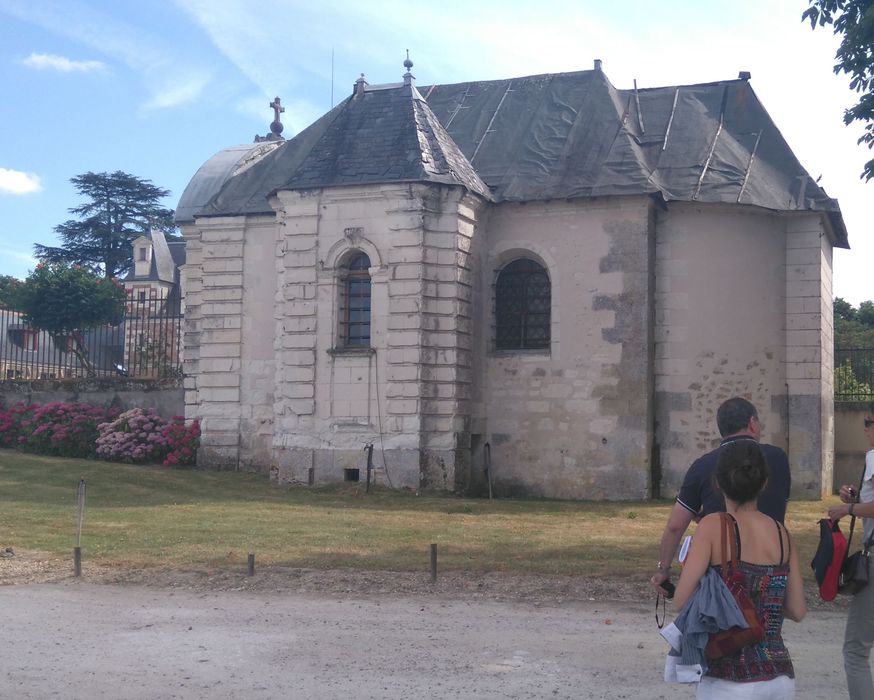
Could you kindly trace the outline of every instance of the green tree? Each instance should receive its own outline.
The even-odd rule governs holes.
[[[856,318],[860,323],[869,328],[874,329],[874,302],[868,300],[860,303],[856,316]]]
[[[152,228],[174,233],[173,211],[160,206],[160,200],[169,195],[169,191],[156,186],[148,181],[121,171],[110,173],[87,173],[70,178],[76,190],[88,199],[85,203],[70,209],[70,213],[80,217],[59,225],[54,229],[64,244],[58,248],[38,244],[34,246],[35,256],[44,262],[78,264],[95,273],[102,273],[106,278],[119,277],[129,271],[133,263],[132,241]]]
[[[859,381],[849,360],[846,360],[843,364],[835,368],[835,393],[843,397],[850,397],[854,400],[863,401],[869,401],[874,399],[874,392],[869,384]]]
[[[810,21],[812,27],[832,25],[834,34],[841,37],[841,42],[835,57],[834,73],[838,74],[842,72],[850,76],[850,88],[861,95],[858,104],[845,111],[844,122],[849,125],[856,120],[864,124],[864,132],[857,142],[867,144],[869,149],[874,147],[874,2],[870,0],[809,0],[810,5],[801,17]],[[865,164],[862,175],[866,180],[874,179],[874,158]]]
[[[9,288],[7,295],[10,307],[22,313],[23,320],[36,328],[50,333],[57,346],[70,348],[90,373],[92,368],[87,349],[77,332],[107,324],[115,325],[123,319],[126,296],[125,290],[117,280],[98,276],[79,266],[71,266],[61,263],[39,264],[24,281]]]
[[[834,299],[833,308],[835,322],[839,320],[850,321],[855,320],[856,312],[855,308],[848,302],[839,297]]]
[[[874,348],[874,301],[863,301],[857,309],[843,299],[838,297],[834,302],[834,345],[836,349]]]
[[[7,275],[0,275],[0,308],[8,307],[8,293],[11,288],[19,282],[15,277]]]

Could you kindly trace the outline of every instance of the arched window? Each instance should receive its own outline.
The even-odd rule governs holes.
[[[548,274],[544,267],[531,259],[522,258],[514,261],[505,266],[499,273],[496,281],[495,294],[496,349],[548,349],[550,345],[551,295],[551,286]]]
[[[369,274],[370,260],[366,254],[358,252],[349,257],[341,270],[341,285],[339,317],[340,323],[340,346],[370,348],[371,279]]]

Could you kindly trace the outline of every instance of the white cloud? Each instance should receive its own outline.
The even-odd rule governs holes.
[[[80,61],[71,60],[65,57],[51,54],[31,53],[28,57],[22,60],[22,64],[28,67],[40,70],[54,70],[65,73],[76,72],[89,72],[103,70],[106,64],[96,60]]]
[[[125,65],[141,77],[149,95],[143,106],[144,111],[176,106],[196,97],[211,77],[211,69],[191,54],[173,45],[165,37],[148,31],[110,13],[112,8],[103,9],[96,3],[79,0],[46,0],[36,3],[25,0],[0,0],[0,11],[41,27],[50,32],[73,40]],[[41,58],[36,62],[46,64],[31,67],[60,69],[66,59],[52,55],[55,64]],[[89,65],[98,61],[69,62],[73,65]]]
[[[29,194],[41,191],[42,187],[41,181],[38,175],[4,168],[0,168],[0,193],[19,195]]]
[[[192,102],[201,96],[208,81],[205,76],[195,76],[188,78],[184,78],[175,82],[163,85],[156,89],[150,100],[143,105],[144,110],[155,110],[169,108]]]

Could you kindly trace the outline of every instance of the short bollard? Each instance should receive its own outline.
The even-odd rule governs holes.
[[[74,577],[81,577],[81,533],[84,516],[86,491],[86,481],[81,477],[77,489],[77,510],[76,531],[74,553]]]
[[[437,544],[430,544],[430,567],[431,575],[430,579],[432,583],[435,583],[437,579]]]
[[[255,555],[251,552],[248,556],[248,565],[247,576],[254,576],[255,570]]]

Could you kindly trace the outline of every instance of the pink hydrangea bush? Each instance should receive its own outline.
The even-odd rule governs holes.
[[[176,415],[168,422],[152,409],[135,408],[123,413],[117,408],[104,408],[81,403],[55,402],[43,405],[19,403],[7,410],[0,409],[0,447],[15,448],[40,454],[69,457],[94,458],[134,463],[161,462],[167,466],[190,466],[195,464],[200,438],[200,425],[197,419],[186,425],[184,417]]]
[[[113,421],[99,426],[99,435],[96,441],[96,454],[103,459],[133,463],[160,462],[168,466],[182,466],[194,464],[200,434],[199,423],[196,419],[187,427],[182,416],[174,416],[168,423],[152,409],[135,408],[122,413]]]
[[[0,409],[0,446],[5,447],[17,447],[19,444],[19,439],[27,434],[31,418],[38,405],[19,402],[11,408],[7,410]]]
[[[193,466],[196,462],[196,452],[199,445],[200,431],[199,420],[194,419],[187,427],[183,416],[174,416],[161,432],[166,441],[168,452],[162,464],[169,466]]]
[[[118,409],[71,402],[53,402],[42,406],[19,404],[0,419],[0,442],[5,445],[18,447],[24,451],[55,456],[89,458],[95,457],[95,444],[99,425],[118,416]]]
[[[121,413],[115,420],[99,425],[99,434],[96,440],[96,452],[99,457],[112,461],[136,463],[160,461],[166,452],[166,440],[161,434],[167,422],[153,409],[134,408]]]

